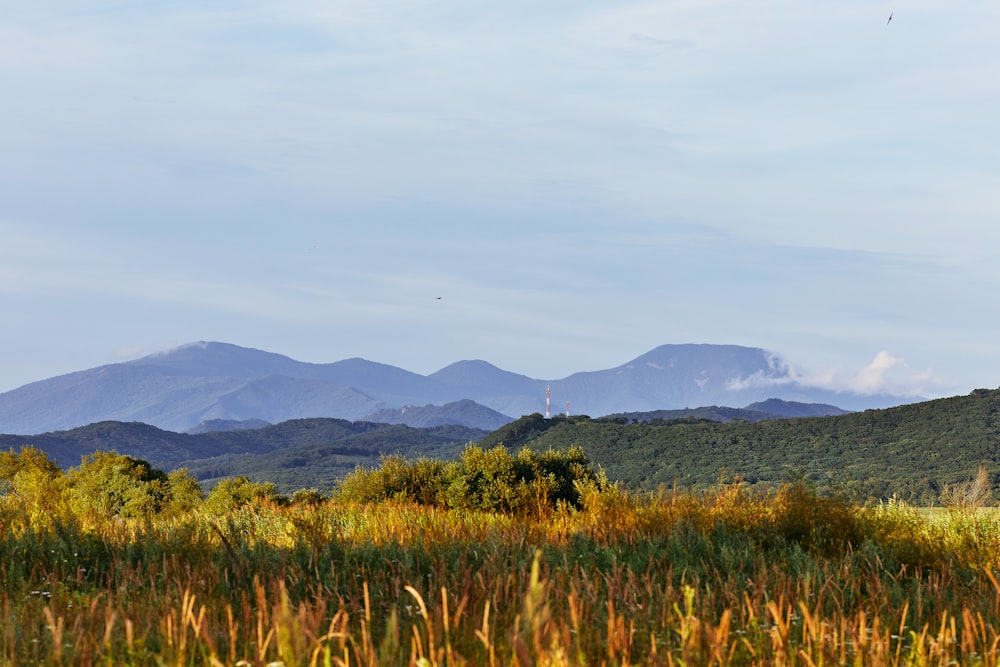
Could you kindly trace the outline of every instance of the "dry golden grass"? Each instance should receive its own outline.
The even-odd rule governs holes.
[[[814,494],[799,484],[762,497],[736,485],[702,495],[668,490],[654,496],[635,496],[615,488],[584,492],[582,510],[543,510],[529,516],[438,509],[409,504],[264,506],[215,517],[200,511],[167,520],[107,521],[85,527],[68,514],[36,527],[7,505],[0,513],[0,665],[522,665],[1000,665],[1000,521],[995,514],[953,510],[928,516],[898,503],[863,508]]]

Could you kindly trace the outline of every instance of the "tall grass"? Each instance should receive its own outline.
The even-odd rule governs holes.
[[[200,509],[170,518],[110,519],[84,525],[71,514],[52,516],[46,525],[27,522],[9,505],[0,510],[0,664],[89,665],[830,665],[1000,664],[1000,519],[996,513],[955,510],[928,516],[897,502],[865,507],[818,496],[799,484],[763,496],[736,484],[701,494],[673,491],[638,497],[612,486],[581,486],[580,506],[518,514],[440,508],[401,502],[245,506],[222,516]]]

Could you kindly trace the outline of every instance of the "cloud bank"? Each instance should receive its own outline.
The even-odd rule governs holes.
[[[806,372],[779,360],[773,363],[774,373],[759,372],[746,377],[734,379],[727,383],[728,388],[734,390],[764,387],[784,387],[792,384],[838,392],[849,392],[865,395],[887,395],[912,398],[937,394],[944,389],[945,383],[929,370],[915,372],[904,359],[884,350],[877,353],[870,363],[856,372],[845,372],[837,370],[827,370],[819,372]]]

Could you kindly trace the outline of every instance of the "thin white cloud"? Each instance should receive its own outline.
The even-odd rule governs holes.
[[[775,366],[775,373],[758,372],[749,376],[731,379],[726,386],[732,390],[767,387],[780,388],[795,384],[805,387],[812,387],[838,392],[849,392],[864,395],[886,394],[903,397],[915,397],[938,394],[945,384],[930,371],[913,371],[903,358],[895,356],[886,351],[880,351],[867,366],[856,372],[847,372],[843,369],[828,369],[817,372],[804,372],[790,365],[782,363]]]
[[[761,371],[755,373],[744,377],[731,378],[726,381],[726,389],[732,391],[739,391],[756,388],[777,387],[787,386],[796,382],[795,377],[789,375],[785,376],[774,376],[767,374]]]
[[[107,353],[107,361],[110,363],[117,363],[135,360],[142,357],[165,352],[165,350],[176,349],[178,344],[173,344],[161,346],[151,346],[147,343],[132,343],[119,345]]]
[[[296,0],[225,3],[58,0],[50,3],[7,3],[0,11],[0,75],[6,88],[0,123],[17,131],[0,134],[0,218],[22,220],[22,226],[0,223],[0,294],[37,310],[19,317],[53,332],[70,330],[59,310],[69,301],[95,316],[93,337],[103,341],[138,304],[169,311],[176,326],[163,337],[201,339],[204,317],[322,328],[350,320],[359,345],[383,336],[381,329],[426,324],[426,352],[447,361],[461,337],[474,357],[493,357],[482,341],[514,361],[523,353],[503,340],[537,346],[549,368],[577,370],[574,357],[600,346],[608,363],[666,342],[707,340],[796,349],[798,361],[810,366],[809,340],[838,349],[832,368],[844,369],[891,339],[914,365],[947,368],[958,358],[981,385],[1000,367],[989,336],[998,323],[980,298],[1000,286],[994,255],[1000,240],[996,191],[1000,89],[993,87],[1000,49],[991,30],[1000,9],[982,0],[955,8],[927,0],[912,0],[887,27],[882,9],[860,0],[750,4],[722,0],[669,2],[479,3]],[[935,382],[889,354],[856,371],[814,373],[806,378],[820,386],[906,392]],[[422,309],[422,295],[449,292],[476,306],[461,317],[454,297],[435,313],[452,332],[446,344]],[[327,258],[300,258],[293,246],[317,242]],[[779,373],[743,382],[787,382]],[[893,258],[921,256],[921,267]]]
[[[879,351],[869,364],[852,375],[845,376],[840,373],[829,372],[810,378],[806,378],[804,382],[840,391],[851,391],[865,395],[884,394],[913,397],[939,395],[946,384],[930,370],[913,370],[905,360],[886,351]]]
[[[870,364],[856,374],[848,383],[848,387],[857,392],[871,394],[883,391],[887,388],[889,374],[894,368],[906,368],[905,360],[900,357],[896,357],[885,351],[879,351]]]

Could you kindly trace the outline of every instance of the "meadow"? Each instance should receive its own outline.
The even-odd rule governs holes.
[[[578,453],[512,456],[499,450],[468,451],[458,463],[388,461],[379,469],[358,471],[328,497],[311,491],[280,498],[259,485],[230,485],[197,499],[181,474],[165,479],[140,466],[131,471],[162,492],[159,506],[121,494],[118,506],[82,502],[88,463],[65,474],[33,455],[10,453],[0,467],[0,664],[7,665],[642,665],[997,665],[1000,657],[1000,514],[961,504],[930,514],[896,501],[862,504],[818,493],[802,481],[764,490],[735,482],[700,491],[673,489],[633,495],[584,466]],[[574,471],[570,493],[553,470]]]

